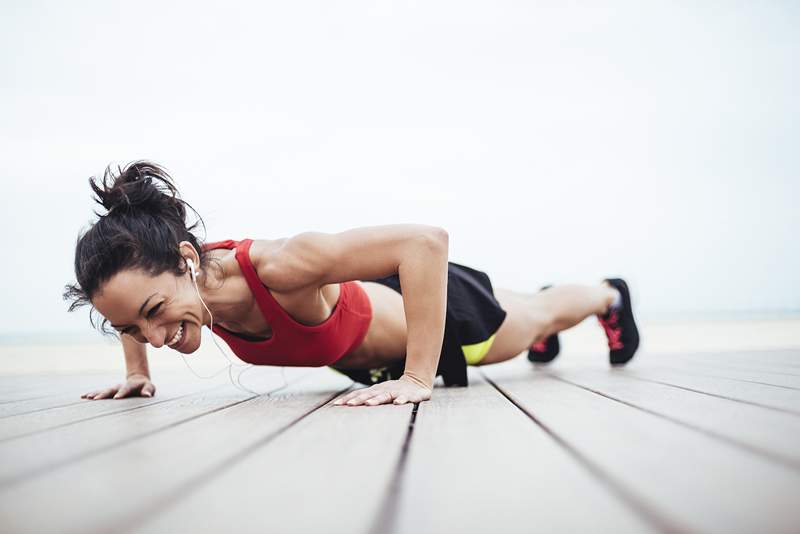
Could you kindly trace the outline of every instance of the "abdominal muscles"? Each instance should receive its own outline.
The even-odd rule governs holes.
[[[372,320],[366,336],[360,346],[338,360],[332,367],[343,369],[367,369],[386,365],[405,357],[407,337],[407,329],[402,295],[387,286],[374,282],[367,282],[359,281],[370,299],[372,310]]]

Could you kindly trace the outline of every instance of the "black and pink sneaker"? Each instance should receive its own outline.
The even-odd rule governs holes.
[[[609,360],[612,365],[624,365],[633,357],[639,345],[639,333],[633,315],[630,294],[627,284],[623,279],[614,278],[605,280],[621,293],[621,307],[613,309],[609,309],[603,316],[597,315],[599,321],[605,332],[608,339],[609,353]]]
[[[554,334],[534,344],[529,348],[527,355],[528,360],[534,363],[550,363],[559,354],[560,348],[559,338],[557,334]],[[541,287],[540,291],[552,286],[549,285]]]

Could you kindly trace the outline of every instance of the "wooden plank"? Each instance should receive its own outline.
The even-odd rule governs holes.
[[[67,393],[61,393],[39,397],[31,398],[10,402],[0,404],[0,419],[8,417],[41,411],[54,408],[77,404],[81,404],[84,402],[79,395],[72,392]]]
[[[32,400],[36,404],[46,404],[54,399],[56,405],[49,410],[34,409],[28,410],[24,407],[6,406],[9,411],[18,410],[22,413],[12,414],[6,418],[0,418],[0,442],[97,417],[105,416],[159,403],[174,398],[211,388],[223,383],[229,383],[229,376],[221,374],[210,380],[198,378],[182,371],[178,373],[165,373],[153,378],[157,388],[154,398],[136,397],[115,400],[107,399],[97,401],[80,398],[80,394],[112,384],[119,383],[119,376],[103,376],[102,379],[82,377],[90,383],[69,381],[67,385],[52,386],[49,377],[27,377],[35,387],[54,387],[59,391],[70,391],[80,402],[69,402],[59,403],[55,396],[40,397]],[[266,380],[266,384],[283,384],[283,378],[274,373]],[[299,373],[308,372],[308,368],[295,368],[290,372]],[[24,377],[18,377],[24,384]]]
[[[0,420],[0,443],[7,440],[15,439],[51,429],[73,424],[83,421],[105,416],[122,413],[161,403],[207,389],[209,385],[193,382],[160,386],[155,396],[151,398],[139,397],[121,399],[85,400],[79,404],[58,407],[44,411],[39,411],[6,418]]]
[[[780,363],[771,362],[759,359],[760,353],[749,353],[749,358],[743,357],[726,359],[713,354],[672,354],[652,355],[649,359],[667,360],[674,365],[699,366],[710,366],[722,369],[734,369],[742,371],[763,373],[770,375],[784,375],[793,377],[797,379],[800,375],[800,369]]]
[[[228,394],[223,396],[218,392],[211,398],[207,390],[165,400],[157,404],[151,404],[135,410],[109,414],[104,417],[80,421],[70,425],[36,433],[0,443],[0,455],[5,459],[0,465],[0,489],[64,464],[119,445],[127,441],[197,416],[241,400],[247,397],[228,386],[218,386]]]
[[[765,371],[745,365],[732,365],[726,362],[701,361],[678,357],[674,357],[670,355],[650,358],[639,363],[631,368],[649,367],[668,368],[683,372],[691,373],[697,376],[703,376],[723,378],[793,389],[800,390],[800,376],[777,371]]]
[[[764,384],[704,375],[699,375],[683,370],[674,370],[667,367],[639,367],[627,369],[625,375],[627,376],[688,389],[692,391],[698,392],[778,410],[800,416],[800,389],[782,388]]]
[[[120,374],[103,373],[101,374],[51,375],[22,375],[0,376],[0,403],[5,403],[44,397],[55,394],[73,391],[78,392],[78,398],[85,388],[90,388],[95,384],[111,383],[120,379]]]
[[[234,454],[229,457],[224,469],[215,469],[200,480],[191,481],[164,503],[163,514],[153,510],[144,515],[130,517],[135,531],[151,533],[183,531],[188,532],[315,532],[356,534],[367,531],[377,514],[392,479],[407,433],[413,405],[335,406],[328,404],[304,417],[274,439],[265,439],[266,433],[255,430],[268,426],[285,403],[277,402],[268,409],[249,410],[236,415],[226,414],[222,433],[226,439],[217,443],[215,447],[228,447]],[[204,447],[194,452],[197,436],[217,431],[221,420],[215,419],[212,425],[210,420],[183,449],[186,454],[185,463],[203,462],[209,451]],[[151,456],[162,454],[163,444],[152,449]],[[246,444],[247,450],[234,450],[237,443]],[[286,407],[296,415],[296,407],[287,402]],[[137,461],[132,453],[128,461]],[[172,468],[170,478],[176,475]]]
[[[226,392],[200,398],[206,409],[180,424],[175,423],[145,437],[87,457],[0,491],[0,516],[7,518],[6,528],[12,532],[105,533],[140,524],[143,518],[153,516],[211,480],[215,486],[217,475],[279,436],[298,421],[336,396],[353,383],[348,378],[324,369],[318,369],[273,394],[259,396],[234,404],[230,401],[244,400]],[[280,491],[273,481],[274,472],[253,472],[256,486],[250,490],[267,499],[245,514],[249,515],[269,501],[271,493]],[[234,486],[226,486],[233,513],[242,510],[236,504],[240,490]],[[190,518],[182,517],[177,531],[192,531]],[[320,463],[332,463],[331,449],[319,458]],[[99,427],[83,433],[88,437],[95,436],[104,430]],[[120,424],[134,424],[129,415],[120,415]],[[320,483],[328,492],[331,488],[330,480]],[[303,444],[295,453],[303,455],[307,444]],[[205,510],[204,515],[216,513],[213,508]],[[167,413],[162,405],[158,417]],[[200,526],[197,531],[215,531]],[[279,446],[273,448],[279,453],[285,450]],[[91,513],[87,513],[87,503],[91,503]],[[316,437],[320,447],[325,442]],[[182,410],[174,406],[171,411]]]
[[[551,432],[641,503],[643,508],[673,527],[672,531],[713,533],[750,532],[795,533],[800,522],[800,511],[796,497],[800,492],[800,473],[703,433],[666,419],[555,379],[546,372],[532,372],[528,364],[517,359],[506,363],[480,367],[484,373]],[[575,501],[571,505],[581,513],[585,503]],[[639,381],[625,380],[633,389]],[[606,530],[599,522],[597,529]]]
[[[21,402],[38,399],[44,398],[53,395],[51,394],[34,394],[22,392],[9,394],[6,400],[0,400],[0,406],[7,404],[12,404],[17,402]]]
[[[420,404],[414,425],[408,456],[402,476],[399,495],[390,495],[390,504],[398,498],[397,508],[388,516],[396,522],[396,528],[385,525],[378,531],[404,533],[433,532],[480,533],[498,531],[505,533],[550,532],[592,532],[600,525],[607,532],[650,532],[657,529],[611,492],[603,479],[599,480],[576,461],[572,455],[527,416],[485,381],[475,368],[468,368],[470,384],[469,388],[444,388],[437,390],[431,401]],[[580,503],[581,513],[574,513],[576,504]]]
[[[129,440],[133,440],[244,400],[252,396],[226,384],[218,384],[211,390],[204,388],[186,395],[166,396],[160,403],[147,405],[137,409],[109,414],[21,437],[0,443],[0,455],[4,460],[0,465],[0,487],[8,487],[30,477],[67,463],[122,444]],[[308,374],[308,369],[286,375],[290,382]],[[106,400],[85,402],[114,404],[122,400]]]
[[[120,382],[120,378],[117,374],[113,376],[104,377],[105,381],[100,381],[96,378],[87,379],[84,376],[85,381],[66,384],[60,384],[50,387],[51,394],[20,400],[0,403],[0,419],[13,416],[42,411],[49,409],[74,405],[83,405],[87,404],[87,399],[82,399],[81,395],[95,389],[101,389]],[[157,396],[161,395],[161,387],[178,383],[195,382],[194,377],[187,377],[185,373],[173,374],[156,377]]]
[[[800,470],[800,449],[796,445],[800,437],[800,419],[794,415],[778,412],[760,407],[702,394],[661,384],[634,379],[626,374],[627,369],[605,370],[552,370],[552,375],[569,382],[607,396],[613,399],[682,423],[687,426],[742,446],[791,468]]]
[[[800,353],[793,351],[747,351],[723,353],[704,353],[675,355],[677,359],[689,362],[719,365],[723,364],[732,368],[737,368],[743,370],[785,374],[792,376],[800,377]]]

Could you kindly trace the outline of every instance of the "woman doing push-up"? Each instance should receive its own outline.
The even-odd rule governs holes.
[[[90,319],[103,333],[120,335],[127,369],[126,382],[83,395],[88,400],[156,394],[147,363],[146,345],[165,346],[186,355],[198,350],[204,325],[225,341],[240,359],[255,365],[328,367],[370,387],[355,389],[337,399],[334,404],[359,405],[429,401],[436,377],[441,375],[445,386],[467,386],[467,365],[483,365],[506,361],[527,350],[527,358],[535,363],[550,363],[559,352],[558,334],[594,314],[607,335],[610,365],[623,365],[632,358],[640,342],[626,282],[612,277],[594,286],[573,284],[546,286],[532,294],[493,287],[486,273],[448,260],[448,233],[440,227],[420,224],[400,224],[354,228],[337,234],[312,231],[275,239],[240,239],[204,243],[194,233],[202,219],[188,226],[187,209],[192,207],[181,199],[168,172],[152,162],[138,161],[89,182],[98,202],[107,210],[77,240],[74,265],[77,282],[66,286],[63,297],[71,301],[69,312],[87,303],[104,318],[100,322]]]

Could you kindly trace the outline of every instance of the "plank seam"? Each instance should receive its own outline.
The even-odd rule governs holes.
[[[409,451],[414,428],[420,403],[414,403],[405,438],[391,479],[388,486],[377,515],[371,526],[367,531],[371,534],[389,534],[396,531],[397,525],[398,502],[400,497],[403,475],[408,458]]]
[[[57,394],[53,394],[51,395],[45,395],[34,397],[29,397],[18,399],[14,399],[0,400],[0,405],[5,404],[20,402],[24,402],[32,400],[36,400],[59,395]]]
[[[226,386],[228,384],[218,386],[209,390],[198,392],[192,392],[177,396],[155,401],[125,409],[96,415],[85,418],[56,425],[41,429],[28,432],[18,435],[0,439],[0,443],[4,443],[33,435],[50,431],[93,420],[114,415],[117,415],[157,405],[162,403],[182,399],[191,396],[206,394]]]
[[[102,447],[91,449],[70,457],[24,472],[0,481],[0,490],[4,490],[9,487],[40,475],[65,466],[71,463],[85,459],[96,454],[101,454],[113,449],[189,422],[195,419],[247,402],[256,398],[261,395],[254,395],[244,399],[212,409],[208,411],[180,420],[124,440],[107,444]],[[311,373],[307,373],[295,379],[292,383],[283,385],[262,395],[269,396],[299,382]],[[202,394],[229,386],[224,384],[205,392],[200,392],[188,395]],[[183,397],[177,397],[169,400],[176,400]],[[145,406],[152,406],[151,403]]]
[[[64,404],[60,404],[43,408],[39,408],[23,412],[12,414],[0,416],[0,419],[4,419],[8,418],[13,417],[46,411],[53,409],[61,408],[75,405],[80,404],[85,401],[75,401],[73,402],[68,402]]]
[[[745,400],[700,390],[647,378],[640,377],[626,373],[625,377],[647,382],[654,383],[687,391],[709,396],[717,398],[750,405],[761,408],[772,410],[794,416],[800,416],[800,412],[778,407],[763,404],[753,401]]]
[[[732,381],[758,384],[778,388],[787,389],[795,391],[800,391],[800,387],[795,387],[776,384],[740,378],[721,376],[714,374],[706,374],[701,372],[699,373],[694,370],[690,371],[679,367],[675,367],[661,364],[660,367],[668,371],[675,372],[691,376],[695,376],[709,378],[713,378]]]
[[[317,411],[342,394],[352,388],[354,383],[329,397],[295,419],[280,427],[235,453],[212,465],[165,494],[157,504],[145,510],[132,510],[129,517],[122,516],[118,522],[119,526],[115,532],[123,533],[142,527],[142,518],[145,517],[150,520],[163,513],[171,506],[196,492],[202,485],[207,483],[227,469],[234,466],[254,453],[261,447],[269,443],[310,415]]]
[[[198,418],[218,412],[257,398],[259,396],[256,395],[219,407],[189,417],[132,437],[105,445],[94,449],[90,449],[78,454],[49,464],[41,465],[33,469],[14,476],[0,482],[0,490],[4,490],[19,483],[30,479],[45,473],[49,474],[53,471],[75,462],[83,460],[91,456],[104,453],[124,445],[135,442],[163,431],[182,425]]]
[[[800,376],[800,374],[779,370],[774,366],[765,369],[761,367],[755,367],[747,362],[742,362],[732,361],[726,362],[720,361],[698,360],[693,361],[689,359],[677,356],[686,362],[694,365],[715,367],[721,364],[723,364],[732,369],[744,372],[756,372],[764,374],[769,374],[781,376],[791,376],[795,377]]]
[[[632,492],[606,472],[539,419],[512,396],[485,374],[482,370],[478,369],[486,381],[490,384],[502,395],[538,426],[552,439],[569,454],[596,479],[611,490],[611,492],[645,521],[658,530],[667,533],[684,533],[689,532],[670,523],[669,519],[663,516],[657,511],[641,500]]]
[[[627,406],[669,421],[676,424],[680,425],[751,453],[764,457],[785,467],[791,468],[795,470],[800,470],[800,463],[790,458],[785,457],[781,455],[718,433],[693,424],[614,397],[580,384],[575,383],[560,377],[553,375],[549,375],[555,379]]]

